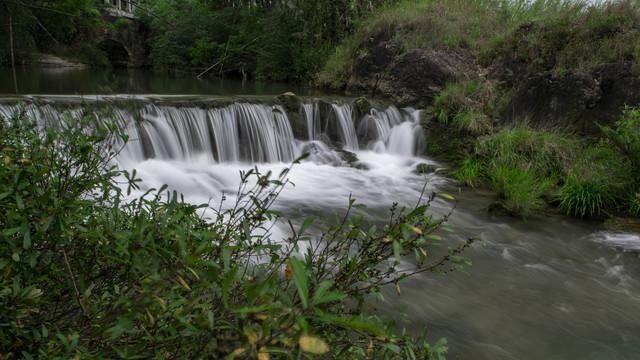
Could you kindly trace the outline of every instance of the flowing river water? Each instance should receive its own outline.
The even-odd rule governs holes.
[[[367,206],[372,221],[384,221],[391,203],[413,206],[427,180],[427,189],[450,194],[461,200],[448,222],[455,232],[446,236],[445,246],[452,246],[471,236],[482,238],[464,254],[474,263],[463,272],[419,275],[401,284],[401,295],[395,287],[384,290],[385,302],[378,305],[378,313],[392,316],[403,314],[399,325],[418,335],[427,327],[430,342],[446,336],[450,347],[449,358],[476,359],[640,359],[640,235],[606,231],[598,223],[557,215],[530,217],[525,220],[488,215],[484,210],[496,197],[492,193],[462,188],[458,182],[436,172],[423,175],[416,171],[417,165],[426,164],[433,168],[445,167],[422,154],[424,142],[418,110],[383,106],[360,118],[354,118],[354,109],[349,99],[325,101],[306,97],[297,119],[290,119],[285,110],[273,102],[273,96],[243,99],[218,97],[152,96],[20,96],[32,114],[42,119],[59,116],[64,111],[82,115],[82,106],[109,104],[110,112],[101,116],[131,120],[127,130],[131,138],[116,160],[123,169],[135,169],[144,181],[140,193],[163,184],[184,194],[186,200],[195,203],[218,202],[224,193],[231,204],[239,182],[239,172],[257,165],[260,170],[277,172],[306,151],[312,156],[293,167],[289,177],[296,186],[287,186],[274,206],[299,223],[309,215],[330,217],[345,210],[349,194]],[[16,98],[0,97],[0,113],[8,116],[17,110]],[[432,204],[431,212],[444,215],[452,204],[443,200]],[[287,236],[283,227],[280,236]]]

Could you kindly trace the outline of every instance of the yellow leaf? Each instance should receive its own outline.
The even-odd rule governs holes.
[[[309,335],[302,335],[299,340],[299,344],[302,350],[309,353],[316,354],[323,354],[329,351],[329,348],[325,341],[318,337]]]
[[[195,271],[191,268],[190,267],[186,267],[196,278],[199,281],[201,281],[199,277]]]
[[[39,225],[42,225],[48,221],[51,217],[49,216],[50,217],[46,217],[42,219],[39,221]]]
[[[258,360],[269,360],[270,358],[268,354],[264,352],[259,352],[258,355]]]
[[[28,159],[24,158],[22,158],[18,160],[17,161],[26,165],[31,165],[32,163],[32,161]],[[5,161],[6,163],[6,158]]]
[[[233,359],[234,356],[242,355],[246,350],[243,348],[238,348],[234,350],[231,355]]]
[[[10,158],[9,156],[5,156],[4,160],[4,164],[7,165],[9,164],[11,159]]]
[[[259,338],[256,332],[252,329],[245,327],[244,330],[250,344],[253,345],[257,342]]]
[[[422,234],[422,231],[419,229],[409,224],[407,226],[412,230],[417,233],[420,234]]]
[[[259,313],[255,315],[256,319],[263,321],[267,320],[268,318],[269,317],[265,314],[263,313]]]
[[[293,268],[291,263],[288,263],[285,270],[285,276],[287,280],[288,281],[289,281],[293,271]]]
[[[371,338],[370,341],[370,342],[366,352],[366,356],[368,357],[372,354],[373,350],[373,342]]]
[[[188,285],[184,280],[183,278],[178,275],[178,280],[183,287],[190,291],[191,291],[190,287]]]
[[[392,241],[388,238],[390,237],[384,237],[382,241],[385,243],[388,243]]]
[[[146,311],[150,322],[152,326],[155,324],[155,321],[153,317],[148,310],[147,308]]]
[[[424,249],[420,248],[420,250],[422,253],[425,258],[427,255],[427,253]]]
[[[401,290],[399,284],[396,283],[396,284],[398,295],[401,295]]]

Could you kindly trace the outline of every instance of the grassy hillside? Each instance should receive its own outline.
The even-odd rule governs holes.
[[[583,68],[609,62],[630,61],[638,62],[640,58],[640,44],[636,39],[640,38],[640,11],[636,2],[630,0],[593,4],[581,1],[546,0],[533,2],[522,0],[505,1],[497,0],[432,0],[423,2],[405,1],[395,6],[384,8],[375,15],[361,24],[356,34],[345,41],[328,60],[318,79],[319,83],[338,88],[345,86],[359,56],[370,50],[369,45],[381,38],[388,38],[389,42],[404,50],[418,48],[444,52],[466,50],[476,55],[481,65],[488,66],[500,56],[512,56],[541,70],[550,70],[559,73],[571,68]]]

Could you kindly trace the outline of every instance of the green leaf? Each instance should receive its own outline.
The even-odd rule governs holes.
[[[303,222],[298,232],[298,236],[301,236],[304,232],[314,221],[314,219],[312,218],[306,218]]]
[[[454,198],[450,195],[443,193],[439,193],[436,195],[450,200],[455,200],[455,198]]]
[[[12,254],[12,258],[15,262],[19,262],[20,260],[20,255],[18,253],[14,253]]]
[[[308,308],[308,291],[307,278],[306,274],[305,267],[297,258],[291,256],[290,260],[293,270],[293,276],[295,284],[296,284],[301,301],[304,308]]]
[[[23,243],[23,245],[25,249],[26,250],[30,249],[32,244],[31,241],[30,231],[27,227],[26,230],[24,234]]]
[[[416,208],[407,215],[407,218],[412,218],[419,215],[423,215],[426,211],[428,209],[428,205],[423,205]]]
[[[22,230],[23,227],[21,226],[17,227],[16,227],[8,229],[4,231],[3,230],[3,235],[9,237],[13,235],[19,231]]]
[[[354,318],[350,319],[346,317],[324,312],[320,310],[318,310],[315,315],[319,318],[340,326],[358,331],[365,332],[372,335],[380,337],[385,335],[384,331],[381,327],[374,323],[370,321],[365,321]]]
[[[345,299],[347,295],[343,293],[327,291],[334,285],[334,281],[325,280],[320,283],[316,289],[313,295],[313,303],[317,305],[318,304],[327,303],[325,302],[341,301]]]
[[[388,343],[384,343],[380,345],[380,346],[387,349],[396,354],[400,354],[401,350],[402,349],[398,346],[394,344]]]

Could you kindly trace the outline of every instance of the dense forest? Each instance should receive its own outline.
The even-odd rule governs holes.
[[[261,1],[148,0],[137,3],[134,13],[148,29],[147,42],[150,51],[147,65],[157,70],[169,70],[181,73],[201,73],[207,69],[213,76],[244,77],[283,81],[308,81],[321,69],[326,59],[346,36],[354,33],[360,21],[382,7],[394,4],[395,0],[375,0],[369,1],[343,0],[321,1],[317,0],[279,1]],[[43,1],[33,0],[23,2],[1,1],[3,27],[0,31],[0,64],[10,64],[10,35],[13,35],[16,61],[20,62],[39,53],[52,53],[98,66],[108,66],[107,54],[95,44],[95,35],[105,28],[124,26],[129,20],[125,18],[112,22],[104,21],[100,12],[114,4],[93,0]],[[9,35],[9,24],[13,33]]]

